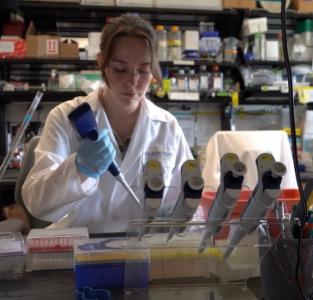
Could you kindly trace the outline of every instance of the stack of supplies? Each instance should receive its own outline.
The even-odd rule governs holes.
[[[27,271],[57,269],[70,269],[74,267],[73,258],[73,246],[75,240],[85,240],[89,237],[87,228],[68,228],[64,229],[32,229],[27,237],[26,243],[28,252],[26,267]]]
[[[26,249],[23,237],[20,232],[6,232],[4,233],[0,233],[0,280],[8,280],[21,278],[23,276],[25,264],[25,259]]]

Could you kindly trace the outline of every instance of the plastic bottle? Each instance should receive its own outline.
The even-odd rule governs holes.
[[[188,73],[188,91],[191,92],[198,92],[199,90],[199,78],[195,72],[195,70],[194,69],[190,69]]]
[[[218,65],[213,65],[212,70],[211,76],[212,84],[212,91],[215,92],[222,91],[223,89],[223,74],[224,73],[220,72],[219,67]]]
[[[282,41],[282,32],[279,32],[278,35],[279,51],[279,59],[280,61],[284,60],[283,44]]]
[[[59,86],[59,81],[58,70],[56,69],[52,69],[50,75],[50,77],[48,81],[48,88],[51,90],[58,90]]]
[[[182,60],[182,41],[181,32],[179,28],[179,26],[171,26],[171,30],[169,31],[168,38],[168,60],[171,61],[178,60]]]
[[[164,27],[163,25],[157,25],[156,28],[156,32],[158,40],[158,46],[157,50],[159,61],[167,61],[167,54],[168,50],[167,47],[167,32]]]
[[[173,92],[174,92],[178,91],[177,76],[177,75],[176,71],[172,70],[173,71],[170,71],[169,79],[170,81],[170,91]]]
[[[185,70],[184,69],[180,69],[178,70],[177,79],[177,90],[181,92],[186,92],[187,88],[187,79],[185,74]]]
[[[254,51],[253,49],[255,60],[265,60],[265,47],[266,39],[265,34],[261,33],[256,33],[255,36],[254,47]]]
[[[200,92],[208,92],[209,84],[209,78],[207,70],[207,67],[205,65],[201,65],[200,67],[199,80],[199,88]]]

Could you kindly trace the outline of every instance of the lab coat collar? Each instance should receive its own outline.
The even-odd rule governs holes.
[[[146,98],[143,104],[144,105],[143,110],[144,108],[146,112],[149,119],[151,120],[163,122],[167,122],[168,121],[164,112],[161,112],[161,109],[153,103],[148,99]]]
[[[138,155],[142,155],[142,153],[147,146],[149,142],[149,138],[146,139],[142,138],[148,134],[150,129],[151,131],[151,126],[150,122],[168,122],[169,120],[166,113],[160,108],[146,98],[142,103],[138,119],[136,124],[132,135],[130,145],[122,162],[117,157],[117,160],[123,173],[128,171],[136,160]],[[118,152],[117,142],[112,129],[106,114],[103,110],[100,109],[101,105],[99,101],[99,89],[89,94],[84,100],[90,104],[92,110],[97,117],[99,124],[97,125],[101,128],[108,128],[110,137]]]
[[[127,151],[124,159],[121,164],[122,171],[126,174],[137,160],[138,156],[142,156],[143,153],[151,142],[151,139],[153,135],[154,127],[153,122],[169,122],[168,114],[163,110],[146,98],[143,102],[141,108],[138,118],[137,122],[134,129],[129,147]]]
[[[89,103],[90,106],[92,111],[95,113],[99,110],[100,106],[99,98],[99,94],[100,90],[98,89],[97,89],[88,94],[84,100]]]

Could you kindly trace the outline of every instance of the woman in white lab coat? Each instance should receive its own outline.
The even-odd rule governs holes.
[[[114,158],[127,181],[141,201],[143,200],[143,166],[148,159],[158,159],[163,166],[166,186],[171,188],[165,188],[163,205],[175,204],[180,191],[180,177],[181,165],[188,159],[192,159],[192,155],[181,129],[176,120],[171,114],[155,105],[145,96],[152,78],[161,81],[160,69],[156,54],[156,36],[151,25],[139,17],[127,14],[117,18],[110,19],[103,29],[99,54],[97,58],[106,87],[93,92],[85,97],[79,97],[56,106],[49,114],[39,144],[35,151],[35,164],[23,185],[22,196],[29,211],[38,218],[52,222],[52,226],[57,228],[85,226],[92,232],[126,232],[129,219],[139,217],[139,207],[129,196],[122,185],[106,170]],[[89,104],[95,117],[100,133],[99,139],[95,141],[81,139],[68,119],[68,114],[85,101]]]

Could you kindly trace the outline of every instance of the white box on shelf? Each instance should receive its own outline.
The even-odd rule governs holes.
[[[115,4],[115,0],[80,0],[80,4],[82,5],[86,5],[103,6],[114,6]]]
[[[101,34],[101,32],[92,32],[88,33],[88,46],[86,47],[87,53],[89,59],[95,59],[100,50]]]
[[[179,0],[181,1],[173,0],[155,0],[154,3],[155,7],[166,8],[177,8],[198,9],[219,10],[223,10],[223,5],[222,0],[209,0],[211,1],[203,0],[192,0],[194,1],[186,0]]]
[[[258,33],[263,33],[267,31],[268,27],[267,22],[267,18],[265,17],[259,17],[261,18],[245,19],[242,27],[243,35],[246,36],[252,35]]]
[[[279,59],[279,44],[278,40],[266,40],[266,60],[273,61],[278,61]]]
[[[169,100],[174,101],[200,101],[200,94],[197,92],[169,92],[168,95]]]
[[[199,50],[199,31],[190,30],[186,30],[183,35],[183,40],[184,50]]]
[[[147,7],[153,7],[154,1],[155,0],[116,0],[116,6],[130,6]]]

